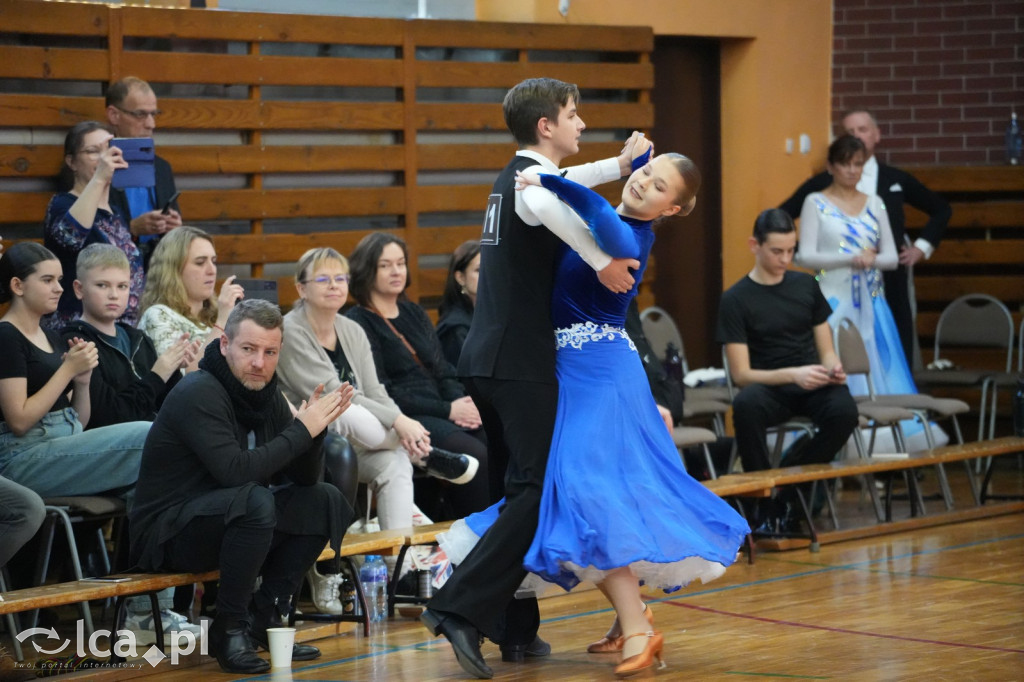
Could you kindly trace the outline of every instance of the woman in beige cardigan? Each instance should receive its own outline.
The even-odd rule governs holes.
[[[297,266],[296,284],[300,299],[285,317],[284,341],[277,371],[287,397],[295,402],[322,382],[328,392],[347,380],[356,390],[351,407],[335,422],[334,428],[354,445],[359,463],[359,480],[368,484],[376,497],[379,525],[384,529],[411,526],[414,512],[412,475],[414,464],[426,468],[428,473],[460,484],[472,480],[478,462],[466,455],[455,455],[431,448],[429,432],[417,421],[403,415],[378,379],[369,342],[361,326],[338,313],[348,297],[348,263],[340,253],[330,248],[317,248],[304,253]]]

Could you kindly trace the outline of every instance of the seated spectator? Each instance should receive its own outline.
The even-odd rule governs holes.
[[[132,421],[152,421],[167,394],[182,376],[179,369],[192,363],[199,348],[199,341],[190,341],[185,334],[164,353],[158,356],[148,335],[118,321],[127,305],[130,273],[127,259],[121,251],[109,244],[91,244],[80,252],[77,261],[77,278],[73,283],[76,296],[82,303],[82,317],[66,326],[62,335],[66,342],[78,338],[95,343],[99,356],[99,366],[92,373],[90,384],[91,417],[88,429]],[[149,598],[133,597],[128,600],[128,616],[124,627],[134,632],[139,644],[154,644],[156,635]],[[174,588],[168,588],[158,593],[165,644],[171,644],[178,632],[187,631],[198,637],[202,630],[173,608]]]
[[[234,307],[219,343],[208,344],[198,370],[186,376],[165,401],[155,421],[143,455],[137,500],[130,513],[131,557],[143,570],[199,572],[220,569],[215,618],[209,632],[209,650],[225,672],[250,674],[268,671],[270,663],[256,655],[255,644],[267,648],[267,628],[280,626],[301,580],[328,542],[337,551],[354,512],[335,486],[320,482],[324,467],[323,438],[326,429],[348,406],[353,390],[348,386],[322,393],[322,385],[300,404],[294,416],[279,388],[275,370],[282,344],[283,319],[276,305],[255,298]],[[320,657],[318,648],[296,643],[291,657],[299,662]]]
[[[845,384],[846,376],[833,347],[828,318],[832,311],[813,276],[789,270],[798,239],[792,219],[780,209],[768,209],[758,216],[748,245],[756,260],[753,270],[723,294],[718,317],[717,341],[724,344],[733,382],[742,388],[733,400],[734,424],[738,450],[745,472],[771,468],[765,430],[798,415],[810,418],[818,429],[814,437],[793,446],[783,459],[786,466],[832,461],[858,425],[858,409]],[[784,531],[795,522],[787,493],[772,510],[762,510],[763,523],[757,527],[763,532]]]
[[[473,479],[478,463],[467,456],[432,450],[430,436],[422,424],[402,414],[379,381],[369,342],[362,326],[338,313],[348,297],[348,263],[340,253],[330,248],[317,248],[306,252],[299,261],[296,274],[296,285],[300,298],[285,317],[284,338],[279,374],[286,397],[295,402],[321,382],[330,391],[346,381],[355,388],[353,403],[332,426],[356,446],[359,465],[359,481],[369,484],[376,497],[380,528],[387,529],[412,525],[415,508],[413,503],[412,466],[416,464],[439,477],[461,484]],[[439,458],[452,466],[430,469],[427,464],[437,464]]]
[[[226,277],[218,297],[214,297],[217,273],[215,248],[208,234],[196,227],[184,226],[169,233],[160,241],[153,254],[146,288],[142,298],[142,313],[138,328],[149,336],[158,354],[166,352],[186,335],[193,340],[200,340],[203,345],[220,338],[228,317],[236,302],[245,296],[241,286],[233,283],[235,276]],[[196,369],[197,358],[186,370]]]
[[[36,533],[41,526],[45,516],[44,502],[36,492],[0,476],[0,568],[4,567],[8,562]]]
[[[0,348],[4,348],[0,370],[0,475],[33,490],[42,497],[108,494],[126,495],[136,483],[143,446],[151,424],[138,421],[84,431],[91,417],[90,378],[99,361],[95,344],[77,338],[65,344],[55,332],[41,328],[41,319],[56,310],[61,293],[62,264],[52,252],[35,242],[20,242],[5,252],[0,260],[0,303],[11,303],[0,323]]]
[[[469,240],[460,245],[453,253],[442,299],[439,309],[439,319],[437,327],[437,335],[441,343],[445,358],[453,366],[457,366],[462,347],[470,327],[475,305],[480,266],[480,240]]]
[[[91,244],[80,253],[77,260],[77,278],[73,284],[76,297],[82,302],[82,318],[65,326],[62,336],[67,341],[78,338],[95,343],[99,353],[99,368],[92,373],[90,383],[91,415],[89,429],[129,421],[152,421],[164,398],[181,377],[180,369],[192,363],[199,348],[199,340],[191,341],[184,333],[163,353],[158,355],[150,338],[141,331],[118,321],[127,304],[130,274],[128,262],[123,253],[114,246],[103,244]]]
[[[431,321],[423,309],[405,297],[404,292],[408,285],[406,244],[402,240],[388,233],[372,233],[360,241],[352,255],[350,289],[358,304],[346,313],[362,326],[369,340],[375,366],[387,393],[397,404],[402,413],[421,423],[429,432],[431,445],[451,452],[465,453],[478,460],[480,469],[472,482],[445,489],[456,518],[483,509],[503,495],[504,467],[491,479],[488,474],[487,453],[479,412],[455,374],[455,370],[445,359]]]
[[[120,149],[108,145],[113,136],[102,124],[95,121],[85,121],[74,126],[64,140],[64,162],[59,179],[60,192],[52,198],[47,208],[44,226],[44,245],[59,257],[63,271],[69,282],[75,279],[75,261],[79,252],[90,243],[110,243],[120,249],[129,258],[131,278],[128,304],[122,320],[132,326],[138,319],[140,299],[145,281],[142,255],[128,226],[128,218],[112,207],[109,200],[110,187],[114,170],[128,167]],[[81,305],[69,286],[62,295],[55,314],[47,318],[45,326],[58,331],[81,314]]]

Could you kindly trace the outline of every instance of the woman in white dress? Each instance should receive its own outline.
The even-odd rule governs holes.
[[[829,146],[827,168],[834,181],[821,192],[812,193],[805,199],[800,219],[799,248],[796,261],[799,265],[815,270],[821,290],[834,311],[828,322],[833,326],[844,317],[851,319],[863,337],[872,367],[872,379],[878,394],[917,393],[890,309],[885,300],[882,270],[894,270],[898,265],[898,254],[883,201],[877,196],[864,194],[856,189],[866,158],[866,151],[862,141],[851,135],[843,135]],[[854,376],[848,382],[851,392],[856,395],[868,394],[864,377]]]

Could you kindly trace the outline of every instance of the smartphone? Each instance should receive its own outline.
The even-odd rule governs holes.
[[[111,146],[121,149],[123,158],[128,164],[128,168],[115,169],[111,184],[113,188],[123,189],[129,187],[155,187],[155,167],[154,163],[155,151],[154,143],[152,138],[113,138],[110,142]]]
[[[161,214],[168,215],[174,203],[178,198],[181,193],[180,191],[174,193],[167,201],[164,205],[161,211]]]
[[[90,582],[106,582],[115,583],[128,582],[132,580],[132,577],[114,576],[100,576],[96,577],[84,577],[80,580]]]
[[[278,298],[277,281],[268,279],[244,279],[236,278],[233,283],[241,286],[244,290],[246,298],[254,298],[267,300],[278,305]]]

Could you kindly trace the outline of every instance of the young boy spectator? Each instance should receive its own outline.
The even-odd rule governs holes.
[[[99,353],[99,366],[89,381],[92,413],[88,429],[131,421],[152,421],[165,396],[181,377],[179,370],[193,360],[199,348],[199,341],[191,341],[184,335],[166,352],[158,356],[152,342],[143,332],[117,321],[127,306],[130,283],[130,273],[127,258],[118,248],[108,244],[92,244],[81,251],[77,259],[77,278],[73,284],[76,297],[82,301],[83,311],[81,319],[72,322],[63,331],[64,340],[78,338],[95,343]]]

